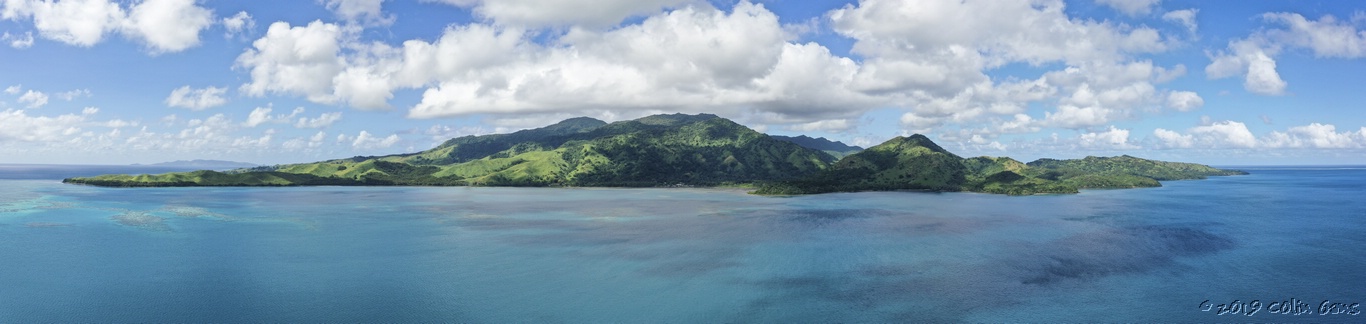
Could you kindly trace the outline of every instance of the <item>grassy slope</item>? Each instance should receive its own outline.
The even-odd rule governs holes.
[[[714,115],[674,115],[653,116],[608,124],[590,118],[576,118],[542,128],[503,134],[455,138],[431,150],[409,154],[375,157],[359,157],[318,162],[257,168],[236,172],[201,171],[155,175],[109,175],[64,180],[71,183],[121,187],[172,186],[401,185],[570,186],[659,186],[679,184],[709,186],[759,183],[756,194],[803,194],[846,191],[905,190],[968,191],[1017,195],[1048,193],[1076,193],[1078,189],[1151,187],[1160,186],[1159,180],[1201,179],[1207,176],[1242,174],[1197,164],[1154,161],[1127,156],[1068,160],[1041,159],[1027,164],[1005,157],[960,158],[920,134],[893,139],[836,161],[832,155],[771,137]]]
[[[966,182],[966,171],[959,157],[943,149],[918,133],[910,137],[898,137],[858,153],[847,156],[836,163],[828,171],[803,179],[765,184],[755,191],[756,194],[810,194],[814,193],[883,190],[926,190],[959,191]]]
[[[412,154],[377,157],[364,157],[260,168],[207,178],[178,173],[153,176],[109,176],[71,179],[67,182],[110,186],[293,185],[327,184],[553,186],[657,186],[681,183],[692,185],[720,185],[782,180],[812,174],[826,168],[834,159],[827,154],[775,139],[715,115],[656,115],[635,120],[607,124],[587,118],[577,118],[546,127],[507,134],[463,137],[451,140],[433,149]],[[255,179],[266,175],[276,175],[269,182]]]
[[[1069,160],[1041,159],[1027,164],[1005,157],[981,157],[962,159],[949,153],[919,134],[908,138],[897,138],[841,160],[829,171],[801,180],[770,183],[761,186],[753,193],[777,195],[804,194],[830,192],[905,189],[956,190],[1014,195],[1054,193],[1077,193],[1078,189],[1155,187],[1160,185],[1159,180],[1202,179],[1208,176],[1247,174],[1240,171],[1222,170],[1198,164],[1156,161],[1127,156],[1105,158],[1097,157]]]

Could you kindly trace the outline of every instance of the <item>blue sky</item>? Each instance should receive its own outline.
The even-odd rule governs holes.
[[[424,150],[452,137],[516,131],[582,115],[613,121],[660,113],[714,113],[771,134],[820,136],[869,147],[896,135],[923,133],[962,156],[1009,156],[1024,160],[1125,154],[1149,158],[1227,165],[1284,164],[1366,164],[1366,93],[1366,4],[1344,1],[954,1],[446,0],[199,1],[4,0],[0,10],[0,163],[124,164],[189,159],[219,159],[271,164]]]

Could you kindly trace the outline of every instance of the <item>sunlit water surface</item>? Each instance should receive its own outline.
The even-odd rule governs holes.
[[[1267,312],[1268,303],[1295,298],[1317,309],[1322,302],[1366,303],[1366,170],[1349,168],[1263,168],[1245,176],[1166,182],[1162,188],[1084,191],[1080,194],[1019,197],[964,193],[880,192],[774,198],[721,189],[571,189],[373,187],[111,189],[61,184],[54,180],[0,180],[0,322],[685,322],[1055,322],[1366,321],[1366,315]],[[1259,299],[1262,310],[1251,315],[1220,315],[1209,305]]]

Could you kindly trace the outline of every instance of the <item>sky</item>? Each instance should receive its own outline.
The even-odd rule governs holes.
[[[119,164],[210,159],[276,164],[421,151],[454,137],[517,131],[583,115],[614,122],[660,113],[713,113],[769,134],[822,137],[868,147],[899,135],[924,134],[960,156],[1009,156],[1020,160],[1122,155],[1219,165],[1366,165],[1366,2],[1346,1],[974,0],[321,0],[317,1],[107,0],[0,0],[0,163]]]

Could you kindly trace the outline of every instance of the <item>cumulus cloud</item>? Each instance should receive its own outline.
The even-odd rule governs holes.
[[[1031,116],[1024,114],[1015,114],[1011,120],[1002,121],[998,123],[998,132],[1003,133],[1029,133],[1036,132],[1040,129],[1035,121]]]
[[[18,34],[12,34],[5,32],[0,37],[0,41],[7,41],[11,47],[17,49],[25,49],[30,47],[33,45],[34,39],[32,32],[26,32],[22,35]]]
[[[284,21],[271,24],[265,36],[253,42],[253,46],[237,58],[237,65],[249,69],[252,81],[241,86],[241,91],[252,96],[262,96],[269,93],[304,95],[311,101],[323,103],[336,103],[336,98],[332,93],[332,80],[342,69],[342,60],[337,56],[340,49],[339,38],[343,32],[339,26],[318,21],[314,21],[305,26],[292,26]]]
[[[1035,1],[969,2],[942,0],[915,2],[879,0],[865,0],[855,6],[851,4],[828,13],[836,31],[857,40],[854,52],[900,57],[904,59],[925,54],[984,56],[991,67],[1015,61],[1037,63],[1057,61],[1072,63],[1100,59],[1119,59],[1126,53],[1148,53],[1164,51],[1168,46],[1154,29],[1143,27],[1123,27],[1104,22],[1069,18],[1064,11],[1065,4],[1060,1]],[[954,53],[954,49],[978,53]]]
[[[373,135],[367,131],[361,131],[351,142],[351,146],[356,149],[360,149],[364,150],[375,149],[388,148],[398,143],[402,139],[396,134],[392,134],[386,137],[380,138]]]
[[[1057,100],[1051,121],[1041,122],[1054,127],[1083,128],[1103,125],[1115,119],[1133,115],[1135,109],[1160,104],[1164,98],[1154,84],[1169,81],[1184,73],[1184,65],[1165,69],[1145,60],[1134,60],[1132,56],[1166,51],[1172,42],[1152,28],[1127,26],[1068,17],[1062,1],[1011,1],[997,2],[927,1],[915,2],[870,0],[831,11],[828,15],[836,32],[855,39],[853,52],[867,56],[857,84],[864,93],[887,94],[908,105],[919,117],[944,118],[958,122],[989,119],[994,115],[1014,116],[1033,102]],[[994,81],[984,72],[1014,62],[1042,65],[1046,63],[1062,63],[1066,68],[1048,72],[1039,80]],[[1027,91],[1001,91],[1013,84],[1026,85]]]
[[[4,91],[5,93],[13,95],[14,94],[18,94],[21,90],[22,92],[22,86],[20,85],[14,85],[12,86],[7,87]]]
[[[342,112],[331,112],[322,114],[318,117],[314,118],[300,117],[295,124],[295,128],[326,128],[341,120],[342,116]]]
[[[1329,15],[1322,16],[1319,20],[1309,20],[1299,14],[1291,13],[1266,13],[1262,17],[1267,23],[1284,25],[1283,29],[1272,29],[1264,31],[1266,39],[1281,45],[1309,49],[1317,56],[1321,57],[1342,58],[1359,58],[1366,57],[1366,30],[1359,30],[1350,21],[1340,21],[1333,16]]]
[[[324,144],[326,137],[326,133],[320,130],[318,133],[306,138],[297,138],[289,140],[281,144],[283,148],[292,150],[309,149],[315,149],[320,147]]]
[[[153,53],[178,52],[199,45],[199,32],[214,23],[213,13],[208,9],[197,6],[194,0],[146,0],[132,7],[122,30],[124,34],[144,40]]]
[[[16,141],[33,142],[55,142],[64,140],[82,131],[81,127],[86,121],[86,115],[66,114],[53,117],[43,116],[30,116],[24,110],[8,109],[0,112],[0,142]]]
[[[1215,79],[1244,75],[1244,88],[1251,92],[1264,95],[1282,95],[1287,85],[1277,71],[1275,57],[1287,48],[1307,49],[1317,57],[1351,58],[1366,57],[1366,31],[1359,30],[1350,22],[1340,21],[1330,15],[1326,15],[1317,20],[1309,20],[1298,13],[1268,13],[1261,16],[1268,25],[1282,28],[1267,28],[1260,30],[1245,38],[1230,41],[1227,48],[1211,56],[1211,63],[1205,68],[1208,78]]]
[[[230,17],[222,18],[221,23],[225,29],[225,36],[230,38],[238,35],[242,35],[248,33],[255,28],[256,24],[255,19],[251,15],[244,11],[242,11]]]
[[[90,47],[102,41],[107,34],[116,33],[141,41],[154,54],[183,51],[199,44],[199,33],[214,22],[212,11],[195,4],[194,0],[147,0],[135,3],[126,8],[117,3],[107,0],[75,0],[57,1],[35,0],[7,0],[0,14],[0,18],[7,20],[32,20],[34,27],[43,38],[83,47]]]
[[[28,108],[39,108],[47,104],[49,100],[49,96],[40,91],[28,90],[18,98],[18,102],[25,103]]]
[[[1056,112],[1047,112],[1043,123],[1051,127],[1056,127],[1074,129],[1078,129],[1090,127],[1107,123],[1114,118],[1115,112],[1105,108],[1093,106],[1083,107],[1071,105],[1064,105],[1057,107]]]
[[[1284,131],[1273,131],[1260,138],[1254,136],[1242,122],[1223,121],[1192,128],[1184,133],[1159,128],[1154,131],[1154,136],[1161,146],[1168,148],[1201,148],[1218,149],[1237,148],[1241,149],[1256,148],[1269,149],[1290,148],[1313,149],[1355,149],[1366,148],[1366,127],[1355,130],[1338,131],[1335,125],[1330,124],[1312,123],[1308,125],[1291,127]]]
[[[1366,148],[1366,126],[1354,131],[1337,132],[1335,126],[1330,124],[1312,123],[1308,125],[1292,127],[1285,132],[1273,131],[1263,141],[1266,147],[1273,148],[1309,148],[1332,149],[1355,148]]]
[[[475,14],[499,25],[536,28],[545,27],[567,27],[578,26],[592,28],[602,28],[614,26],[626,18],[654,14],[666,8],[687,4],[705,5],[704,2],[692,0],[566,0],[554,1],[532,0],[421,0],[425,2],[437,2],[472,9]]]
[[[837,132],[846,131],[851,129],[856,126],[856,124],[847,119],[836,119],[834,120],[824,120],[800,124],[790,126],[789,130],[807,132],[814,131]]]
[[[1113,126],[1109,126],[1108,130],[1101,132],[1091,132],[1085,133],[1079,136],[1078,144],[1083,148],[1094,149],[1135,149],[1139,147],[1128,142],[1130,131],[1126,129],[1119,129]]]
[[[76,46],[89,47],[101,42],[107,32],[118,30],[126,18],[125,10],[117,4],[106,0],[76,0],[55,2],[34,0],[11,0],[5,2],[5,9],[0,17],[9,20],[32,19],[34,26],[42,37]]]
[[[178,107],[198,111],[223,105],[228,101],[223,97],[228,88],[218,87],[208,87],[200,89],[194,89],[187,85],[173,90],[169,96],[165,99],[165,103],[171,107]]]
[[[1160,142],[1162,146],[1170,148],[1255,148],[1258,144],[1258,140],[1243,123],[1232,121],[1222,121],[1191,128],[1185,134],[1161,128],[1154,129],[1154,135]]]
[[[57,97],[66,101],[71,101],[77,98],[84,97],[88,97],[92,95],[91,91],[87,89],[77,89],[73,90],[62,92],[56,94]]]
[[[1173,91],[1168,94],[1166,103],[1167,107],[1179,111],[1185,112],[1197,109],[1203,106],[1204,101],[1197,93],[1189,91]]]
[[[629,115],[647,111],[714,112],[719,109],[751,110],[801,118],[788,118],[792,124],[852,117],[882,101],[848,88],[859,68],[853,60],[835,56],[818,44],[791,44],[776,16],[759,5],[741,2],[729,13],[709,7],[687,7],[649,18],[638,24],[607,31],[573,30],[562,36],[558,44],[537,44],[525,30],[480,24],[453,26],[435,41],[410,40],[397,47],[377,43],[361,44],[350,42],[344,27],[317,21],[301,27],[277,22],[238,59],[238,66],[250,69],[252,81],[242,86],[242,92],[257,96],[269,93],[302,95],[314,102],[328,104],[344,103],[359,109],[385,109],[395,89],[422,88],[422,100],[408,111],[411,118],[430,118],[477,114],[553,114],[565,112],[602,111]]]
[[[472,9],[484,22],[449,26],[436,40],[410,40],[397,44],[360,41],[359,29],[347,23],[314,22],[299,26],[277,21],[236,60],[252,77],[239,91],[251,96],[296,95],[319,104],[338,104],[360,109],[389,109],[396,90],[417,89],[421,100],[406,109],[409,118],[436,118],[477,115],[496,121],[515,115],[540,120],[567,114],[626,117],[658,112],[713,112],[748,122],[804,130],[846,131],[856,126],[854,121],[873,108],[901,109],[903,126],[927,132],[948,125],[1012,132],[1036,131],[1047,126],[1088,130],[1175,104],[1194,110],[1195,100],[1172,101],[1171,91],[1157,86],[1185,75],[1185,66],[1162,67],[1137,56],[1167,51],[1175,42],[1152,28],[1068,16],[1062,1],[1048,0],[983,3],[942,0],[915,2],[866,0],[827,13],[833,31],[854,39],[853,51],[860,59],[837,56],[820,44],[795,42],[796,35],[763,5],[743,1],[724,11],[700,1],[625,1],[593,4],[597,11],[557,10],[554,20],[535,18],[534,12],[574,1],[528,7],[516,14],[505,10],[531,1],[444,0],[445,3]],[[1015,62],[1057,68],[1035,79],[989,76],[990,71]],[[1030,117],[1027,110],[1034,106],[1054,107],[1042,117]],[[344,2],[320,1],[340,14]],[[625,26],[619,22],[634,15],[646,17]],[[1008,129],[990,125],[1001,120],[1013,123]]]
[[[1120,12],[1130,16],[1137,16],[1146,15],[1152,12],[1154,8],[1158,6],[1161,0],[1096,0],[1096,3],[1110,7]]]
[[[266,123],[288,123],[295,117],[304,112],[305,109],[301,107],[295,108],[289,115],[280,114],[274,115],[270,115],[274,108],[267,106],[269,107],[260,107],[254,108],[252,112],[249,113],[247,120],[243,122],[243,125],[247,127],[254,127]]]
[[[1162,15],[1163,20],[1169,21],[1180,25],[1187,29],[1188,32],[1193,35],[1198,31],[1198,25],[1195,18],[1199,11],[1198,9],[1191,9],[1177,10],[1168,12]]]
[[[382,5],[385,0],[320,0],[328,10],[330,10],[341,19],[354,22],[358,22],[367,25],[388,25],[394,23],[395,17],[391,16],[386,16],[382,11]]]

